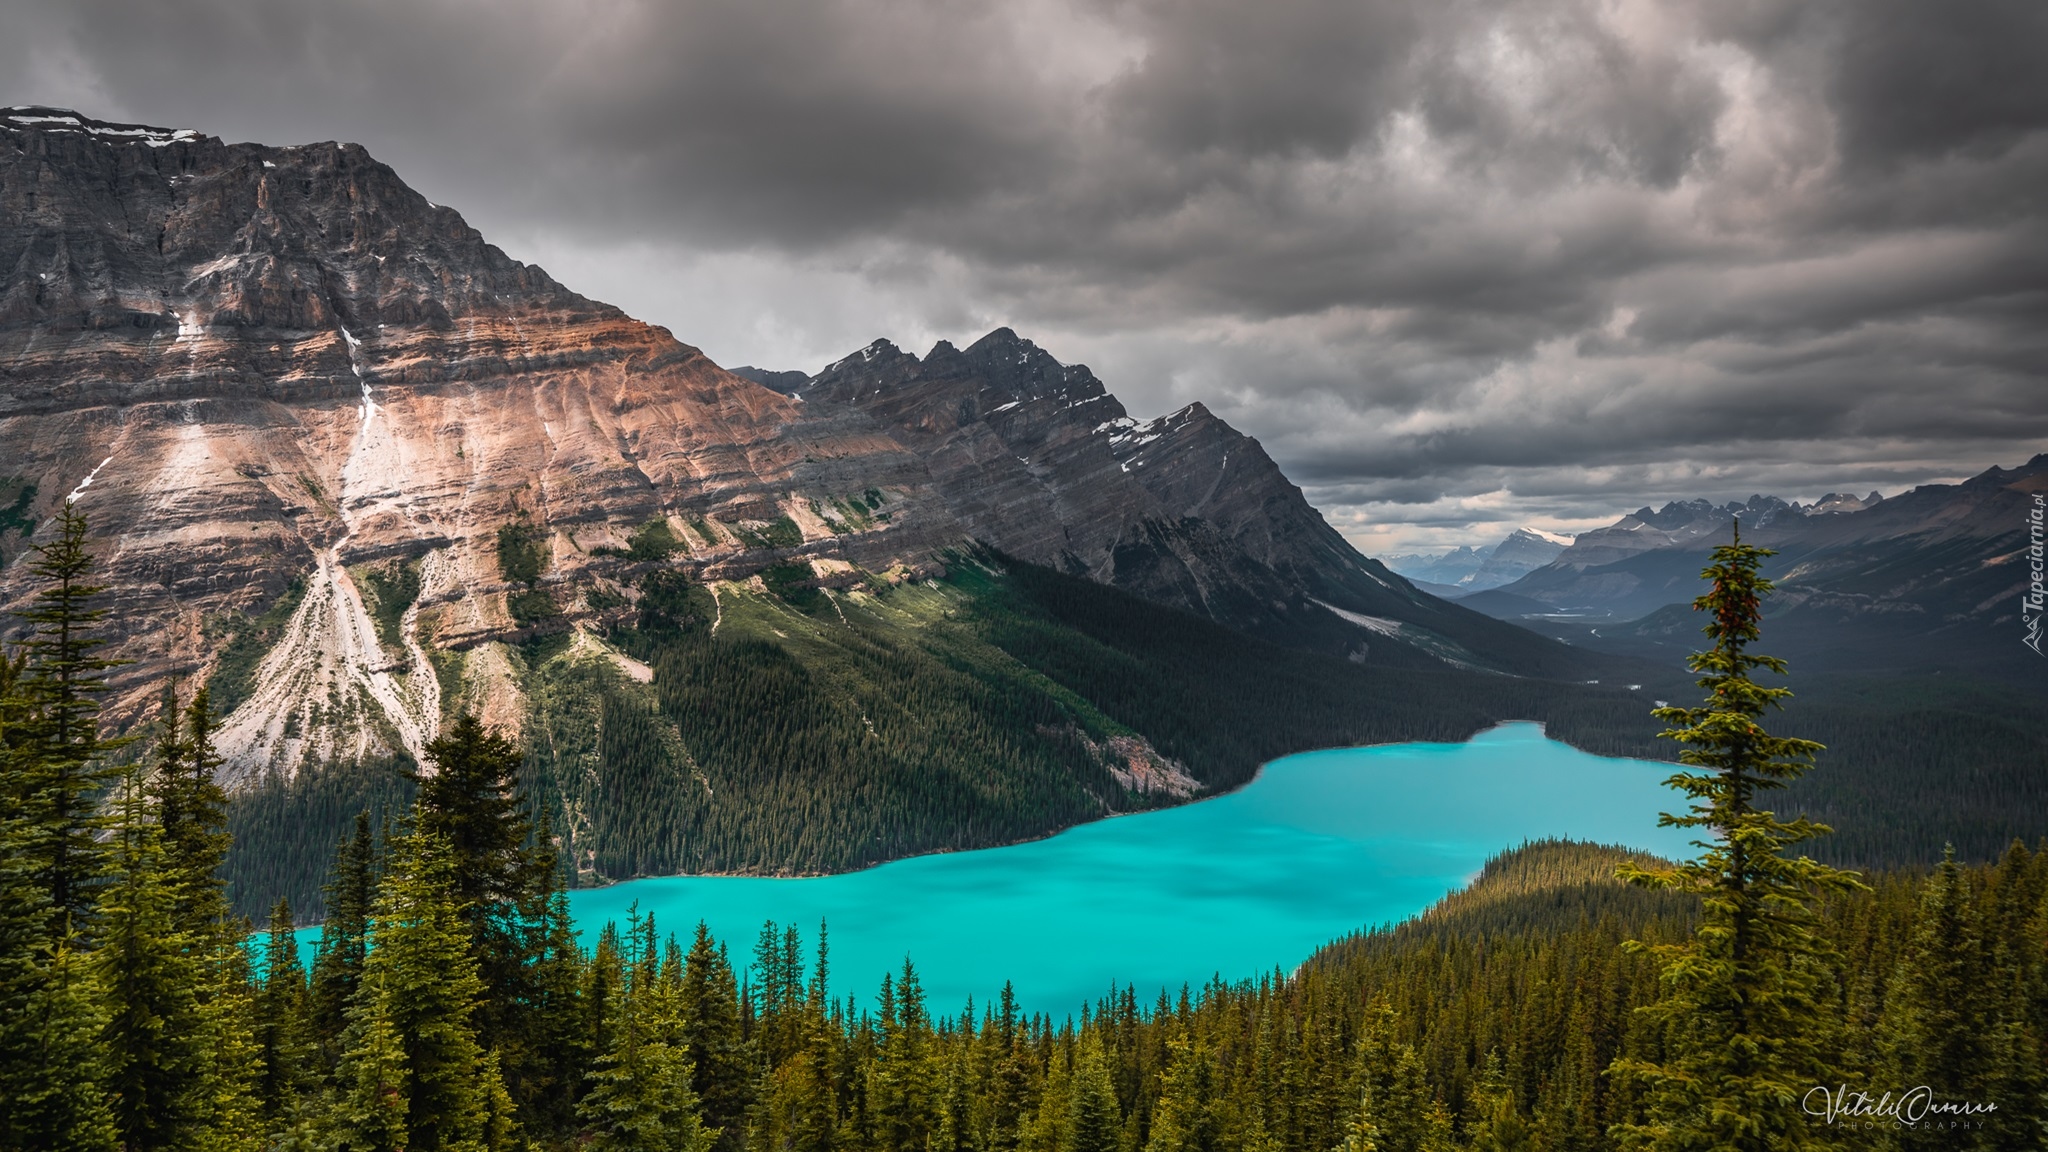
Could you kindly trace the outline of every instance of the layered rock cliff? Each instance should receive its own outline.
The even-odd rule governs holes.
[[[922,360],[879,342],[803,384],[770,389],[725,371],[667,333],[579,295],[490,245],[452,209],[430,203],[355,144],[235,145],[197,132],[108,123],[53,108],[14,108],[0,116],[0,565],[0,601],[23,594],[21,556],[66,497],[90,517],[121,633],[118,712],[140,715],[163,675],[215,675],[227,637],[255,635],[253,619],[273,613],[224,739],[240,772],[422,746],[454,692],[508,724],[521,715],[512,681],[481,658],[452,680],[438,655],[625,612],[646,569],[673,566],[697,581],[741,580],[771,565],[804,564],[818,583],[905,579],[936,570],[950,549],[974,540],[1246,627],[1349,650],[1371,662],[1449,662],[1513,672],[1569,671],[1565,649],[1427,597],[1348,547],[1256,445],[1198,406],[1139,425],[1085,368],[1068,367],[1004,329],[961,351],[942,344]]]

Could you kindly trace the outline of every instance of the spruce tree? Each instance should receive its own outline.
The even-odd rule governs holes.
[[[1386,1000],[1377,1000],[1368,1008],[1362,1035],[1357,1045],[1351,1082],[1358,1104],[1351,1124],[1343,1130],[1343,1147],[1349,1152],[1368,1147],[1381,1152],[1436,1152],[1450,1148],[1450,1125],[1431,1091],[1422,1062],[1412,1046],[1398,1039],[1398,1015]]]
[[[475,1017],[484,991],[458,901],[454,852],[436,835],[417,830],[393,840],[393,856],[380,885],[373,925],[375,944],[365,963],[361,985],[351,1005],[339,1075],[344,1094],[336,1137],[346,1149],[383,1148],[402,1110],[403,1147],[413,1152],[484,1148],[493,1126],[493,1103],[503,1089],[476,1036]]]
[[[1184,1037],[1168,1042],[1169,1055],[1161,1079],[1158,1102],[1153,1114],[1146,1152],[1217,1152],[1219,1134],[1214,1114],[1215,1076],[1208,1052]]]
[[[1979,1146],[1997,1152],[2015,1152],[2048,1137],[2048,852],[2030,854],[2022,842],[2014,840],[1993,872],[1991,888],[1980,902],[1980,926],[1977,933],[1984,945],[1987,1068],[1984,1093],[2001,1105],[1996,1112],[1984,1117]]]
[[[75,936],[54,945],[36,985],[18,1015],[9,1021],[9,1028],[27,1043],[30,1058],[11,1063],[0,1099],[0,1150],[7,1152],[112,1152],[120,1131],[108,1104],[108,1068],[99,1035],[107,1019],[97,984],[75,950]]]
[[[376,848],[367,811],[357,815],[353,834],[341,841],[325,896],[327,913],[310,979],[309,1004],[313,1035],[330,1066],[337,1059],[348,1010],[358,992],[367,955],[367,935],[375,889]]]
[[[121,663],[95,654],[107,643],[97,630],[108,610],[93,603],[105,587],[88,582],[96,560],[86,547],[86,520],[67,502],[59,515],[57,538],[35,548],[38,557],[28,568],[42,587],[20,615],[32,631],[21,647],[27,662],[19,683],[26,701],[29,754],[18,761],[16,783],[26,807],[31,831],[27,850],[48,897],[53,934],[87,930],[104,856],[99,837],[107,822],[96,814],[96,798],[120,772],[101,758],[122,742],[101,740],[97,728],[105,672]]]
[[[471,950],[483,981],[484,998],[476,1022],[481,1041],[512,1063],[505,1073],[519,1087],[522,1104],[531,1104],[546,1076],[546,1059],[531,1041],[538,1024],[529,1009],[536,995],[531,985],[538,954],[545,949],[544,905],[554,867],[551,851],[537,841],[516,783],[523,757],[517,745],[464,710],[424,752],[434,771],[416,775],[418,832],[444,841],[451,855],[451,896],[467,927]]]
[[[314,1086],[315,1053],[311,1041],[306,974],[301,964],[292,912],[288,901],[280,897],[271,912],[265,936],[262,977],[256,1003],[255,1039],[259,1064],[256,1094],[263,1119],[274,1129],[295,1112],[302,1095]]]
[[[534,935],[539,943],[528,981],[532,1027],[522,1039],[531,1057],[524,1064],[522,1079],[507,1073],[508,1087],[518,1086],[512,1097],[524,1109],[534,1127],[552,1132],[573,1127],[575,1102],[581,1095],[596,1052],[591,1043],[592,1028],[589,1018],[593,1008],[583,993],[586,965],[564,892],[551,889],[540,902]]]
[[[190,935],[176,925],[177,892],[163,865],[160,830],[150,812],[139,770],[131,770],[121,789],[120,812],[114,838],[114,880],[99,892],[100,945],[91,960],[107,1016],[101,1039],[107,1065],[109,1102],[120,1145],[129,1152],[178,1148],[194,1142],[205,1132],[210,1113],[206,1092],[210,1059],[206,1021],[199,998],[205,972]]]
[[[661,964],[653,954],[653,923],[634,913],[628,936],[631,954],[623,970],[623,987],[610,997],[609,1045],[589,1076],[590,1088],[576,1109],[590,1136],[586,1146],[596,1152],[710,1152],[720,1132],[703,1124],[699,1101],[692,1087],[692,1070],[683,1051],[664,1036],[673,1029],[674,1000],[662,990]]]
[[[878,1037],[873,1071],[869,1083],[869,1096],[878,1138],[886,1148],[924,1148],[934,1132],[939,1093],[932,1049],[932,1031],[921,984],[911,961],[906,957],[899,979],[885,977],[877,1015]]]
[[[212,740],[216,725],[211,709],[209,692],[202,687],[181,714],[175,707],[175,695],[167,692],[151,788],[161,829],[164,869],[177,894],[176,927],[198,939],[220,937],[229,917],[224,882],[218,874],[231,842],[226,829],[227,796],[215,777],[223,761]]]
[[[1991,987],[1968,883],[1950,851],[1925,886],[1918,922],[1889,993],[1882,1028],[1888,1084],[1901,1091],[1918,1086],[1930,1088],[1936,1101],[1995,1103],[2003,1036],[1997,1031],[1997,1005],[1987,1002]],[[1910,1152],[1958,1147],[1958,1134],[1939,1121],[1900,1130],[1892,1135],[1897,1148]],[[1976,1146],[1964,1133],[1961,1147]]]
[[[732,969],[704,923],[699,922],[683,965],[678,996],[677,1042],[693,1071],[693,1089],[702,1104],[706,1124],[722,1129],[721,1149],[737,1149],[743,1133],[742,1120],[749,1105],[753,1069],[748,1048],[742,1037],[737,993]]]
[[[1759,571],[1771,551],[1740,543],[1738,523],[1732,543],[1716,548],[1703,576],[1711,586],[1693,605],[1710,616],[1703,630],[1714,645],[1689,660],[1708,696],[1700,707],[1660,707],[1653,714],[1673,727],[1660,734],[1687,746],[1678,758],[1687,768],[1666,781],[1693,801],[1686,815],[1663,814],[1659,825],[1707,830],[1699,858],[1662,871],[1625,863],[1618,874],[1636,883],[1697,894],[1702,898],[1701,922],[1692,941],[1682,944],[1628,947],[1653,954],[1662,965],[1663,998],[1644,1011],[1665,1040],[1664,1060],[1618,1059],[1615,1072],[1645,1087],[1647,1115],[1642,1123],[1616,1125],[1614,1135],[1624,1147],[1675,1151],[1755,1152],[1832,1146],[1832,1134],[1803,1115],[1800,1102],[1811,1088],[1831,1082],[1836,1044],[1829,1021],[1830,953],[1812,907],[1821,896],[1859,888],[1855,876],[1785,852],[1830,830],[1803,817],[1787,822],[1758,805],[1759,793],[1782,788],[1808,770],[1820,744],[1768,734],[1758,720],[1790,696],[1789,689],[1756,683],[1754,672],[1786,673],[1784,660],[1748,651],[1760,633],[1761,605],[1773,586]]]
[[[38,1031],[32,1025],[31,1001],[42,994],[53,951],[48,896],[31,851],[37,832],[20,781],[27,775],[25,764],[34,751],[27,726],[28,706],[19,689],[23,660],[0,654],[0,1084],[28,1084],[46,1062]],[[0,1092],[0,1150],[23,1148],[17,1114],[25,1103],[19,1093]]]
[[[1122,1128],[1122,1120],[1102,1045],[1096,1030],[1087,1030],[1081,1038],[1075,1062],[1063,1152],[1116,1152]]]

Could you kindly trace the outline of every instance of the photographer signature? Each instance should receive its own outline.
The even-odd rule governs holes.
[[[1931,1117],[1956,1118],[1979,1116],[1996,1111],[1997,1104],[1938,1100],[1929,1086],[1922,1085],[1896,1093],[1888,1091],[1875,1098],[1865,1091],[1850,1091],[1845,1084],[1832,1088],[1817,1085],[1802,1098],[1802,1110],[1810,1116],[1824,1116],[1830,1125],[1840,1118],[1860,1120],[1887,1120],[1908,1125],[1915,1125]]]

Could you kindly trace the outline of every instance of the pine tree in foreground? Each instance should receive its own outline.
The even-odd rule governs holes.
[[[120,773],[102,758],[123,742],[102,740],[97,727],[105,672],[121,663],[95,654],[106,642],[96,627],[109,611],[93,603],[105,587],[88,582],[97,560],[86,548],[87,521],[67,502],[60,513],[58,538],[35,549],[38,557],[28,568],[43,586],[20,616],[32,631],[22,647],[26,662],[19,683],[26,704],[27,754],[11,766],[17,774],[11,785],[24,802],[31,834],[25,847],[48,894],[53,934],[76,932],[88,938],[94,894],[105,863],[99,836],[108,823],[96,811],[97,798]]]
[[[1689,768],[1666,781],[1693,801],[1686,815],[1664,814],[1659,825],[1706,830],[1699,858],[1662,871],[1624,863],[1617,874],[1636,883],[1694,893],[1702,898],[1702,920],[1691,942],[1659,946],[1629,945],[1652,952],[1662,964],[1663,997],[1644,1011],[1666,1046],[1661,1062],[1629,1057],[1615,1062],[1613,1072],[1646,1088],[1647,1115],[1642,1122],[1617,1126],[1614,1134],[1623,1146],[1665,1152],[1752,1152],[1833,1147],[1832,1131],[1802,1114],[1800,1100],[1836,1074],[1839,1038],[1832,1034],[1830,945],[1820,933],[1814,903],[1824,895],[1858,889],[1855,876],[1785,851],[1831,830],[1801,817],[1787,822],[1757,804],[1760,793],[1781,788],[1807,771],[1821,746],[1809,740],[1772,736],[1757,721],[1791,694],[1787,688],[1761,685],[1751,678],[1758,670],[1784,675],[1785,661],[1747,650],[1759,635],[1762,600],[1773,588],[1759,566],[1773,552],[1740,543],[1738,524],[1732,543],[1716,548],[1703,576],[1712,586],[1693,606],[1711,615],[1704,629],[1714,646],[1689,660],[1709,696],[1700,707],[1662,707],[1653,714],[1674,727],[1660,734],[1687,746],[1678,759]]]
[[[435,836],[416,831],[393,841],[393,858],[381,885],[374,923],[375,948],[370,949],[349,1019],[338,1077],[343,1095],[335,1136],[339,1147],[359,1152],[397,1147],[416,1152],[485,1150],[504,1119],[496,1113],[505,1096],[495,1063],[478,1043],[474,1023],[483,990],[455,893],[454,854]]]
[[[192,936],[177,929],[175,911],[178,902],[174,879],[164,873],[160,829],[149,807],[139,771],[131,771],[122,786],[114,849],[114,881],[101,889],[98,916],[102,937],[91,959],[108,1019],[100,1040],[108,1067],[108,1096],[121,1147],[131,1152],[184,1147],[197,1141],[206,1127],[207,1029],[200,997],[205,974],[194,953]]]
[[[339,844],[325,900],[327,912],[310,978],[308,1013],[313,1037],[330,1068],[338,1059],[348,1008],[355,1000],[368,954],[368,928],[375,892],[376,848],[367,811],[357,814],[353,834]]]
[[[108,1152],[116,1146],[117,1126],[108,1106],[105,1058],[98,1038],[106,1019],[98,988],[74,949],[75,937],[55,945],[40,981],[19,1016],[11,1022],[26,1040],[33,1057],[10,1069],[6,1087],[4,1130],[0,1130],[0,1148],[15,1152]]]
[[[589,1075],[590,1085],[576,1112],[588,1127],[590,1152],[709,1152],[721,1133],[704,1125],[692,1083],[693,1070],[684,1052],[665,1038],[675,1028],[675,994],[664,979],[662,962],[656,956],[652,921],[634,916],[628,939],[631,955],[623,966],[624,987],[608,999],[610,1043]]]

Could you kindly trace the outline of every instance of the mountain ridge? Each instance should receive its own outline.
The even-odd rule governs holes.
[[[15,502],[20,530],[0,540],[0,601],[21,596],[20,556],[67,491],[95,521],[121,633],[117,715],[147,715],[162,676],[218,677],[223,640],[247,636],[256,695],[227,719],[223,742],[242,778],[333,759],[419,752],[442,712],[459,704],[515,730],[527,709],[504,643],[627,619],[649,572],[668,569],[691,581],[882,587],[942,572],[946,550],[977,542],[1290,643],[1378,664],[1572,676],[1595,658],[1426,596],[1343,542],[1254,442],[1198,406],[1139,425],[1092,375],[999,328],[965,350],[942,344],[923,360],[877,341],[787,394],[724,370],[667,331],[581,296],[487,243],[455,210],[429,202],[356,144],[236,145],[192,131],[111,126],[56,109],[0,112],[0,261],[22,270],[0,301],[0,505]],[[292,615],[261,633],[256,620],[290,596]]]

